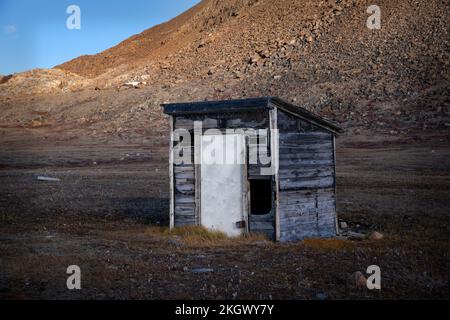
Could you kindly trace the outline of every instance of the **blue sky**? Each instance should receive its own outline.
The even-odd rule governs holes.
[[[0,0],[0,74],[8,74],[35,68],[49,68],[84,54],[95,54],[117,44],[123,40],[155,25],[166,21],[176,16],[196,4],[200,0],[73,0],[41,0],[37,1],[23,0]],[[69,5],[77,5],[81,11],[81,30],[69,30],[66,26],[66,22],[70,15],[66,11]]]

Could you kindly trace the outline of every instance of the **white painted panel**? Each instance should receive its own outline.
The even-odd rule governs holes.
[[[231,236],[237,236],[243,234],[246,229],[237,227],[236,223],[244,220],[243,193],[244,183],[243,178],[243,174],[245,159],[245,139],[243,135],[235,134],[225,136],[217,135],[206,135],[202,137],[201,146],[202,153],[201,176],[201,224],[209,229],[222,231]],[[230,164],[230,159],[234,159]]]

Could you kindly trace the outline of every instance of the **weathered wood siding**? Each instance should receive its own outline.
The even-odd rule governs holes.
[[[275,228],[274,224],[275,218],[274,211],[273,209],[270,213],[263,215],[250,215],[249,218],[249,224],[250,222],[249,228],[250,232],[258,233],[263,234],[266,238],[270,240],[274,240],[275,238]]]
[[[294,241],[309,237],[328,237],[336,234],[336,227],[335,223],[336,215],[335,194],[334,189],[335,183],[333,133],[312,124],[278,109],[279,149],[279,199],[280,241]]]
[[[218,129],[223,131],[227,129],[269,129],[269,119],[268,112],[259,112],[212,113],[210,114],[197,114],[178,116],[174,116],[173,129],[184,129],[193,132],[194,128],[194,121],[202,121],[202,127],[203,131],[210,129]],[[186,164],[178,165],[174,164],[174,227],[186,225],[197,224],[199,220],[197,215],[196,204],[199,205],[199,201],[196,202],[196,192],[200,192],[195,187],[196,178],[194,164]],[[253,218],[249,216],[249,229],[255,232],[261,232],[267,234],[271,239],[273,236],[273,214]],[[248,176],[259,176],[261,165],[257,164],[248,166]],[[193,147],[191,154],[194,155]],[[269,155],[270,153],[270,144],[269,146]],[[247,153],[251,150],[247,149]]]
[[[195,224],[196,219],[195,212],[195,192],[194,183],[195,185],[194,169],[194,165],[174,165],[174,172],[175,187],[174,194],[174,213],[175,227],[186,225]]]
[[[237,129],[242,128],[265,129],[269,128],[268,112],[263,112],[260,111],[256,112],[245,112],[223,113],[197,114],[178,116],[174,116],[175,121],[174,125],[174,129],[181,129],[179,128],[190,130],[194,129],[194,121],[201,121],[203,129]]]

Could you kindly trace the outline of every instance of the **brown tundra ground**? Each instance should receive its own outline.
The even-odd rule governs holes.
[[[384,239],[355,241],[334,239],[326,240],[313,239],[295,243],[274,243],[255,237],[234,240],[210,238],[204,234],[168,233],[168,191],[167,136],[152,140],[150,136],[118,137],[93,137],[77,130],[65,130],[63,135],[45,128],[29,130],[6,128],[1,130],[0,173],[0,299],[303,299],[448,298],[450,293],[449,277],[450,219],[450,138],[443,134],[401,137],[360,135],[356,136],[344,135],[337,140],[337,193],[339,218],[347,222],[351,230],[361,232],[380,231]],[[381,267],[381,290],[357,289],[352,274],[374,264]],[[69,291],[66,286],[66,270],[69,265],[80,265],[82,274],[82,290]],[[36,179],[39,174],[61,178],[59,182],[43,182]],[[194,273],[195,268],[210,268],[212,272]]]

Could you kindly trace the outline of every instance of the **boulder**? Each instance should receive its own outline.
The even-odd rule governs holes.
[[[368,239],[373,240],[379,240],[383,239],[384,235],[382,233],[375,231],[374,231],[369,234]]]

